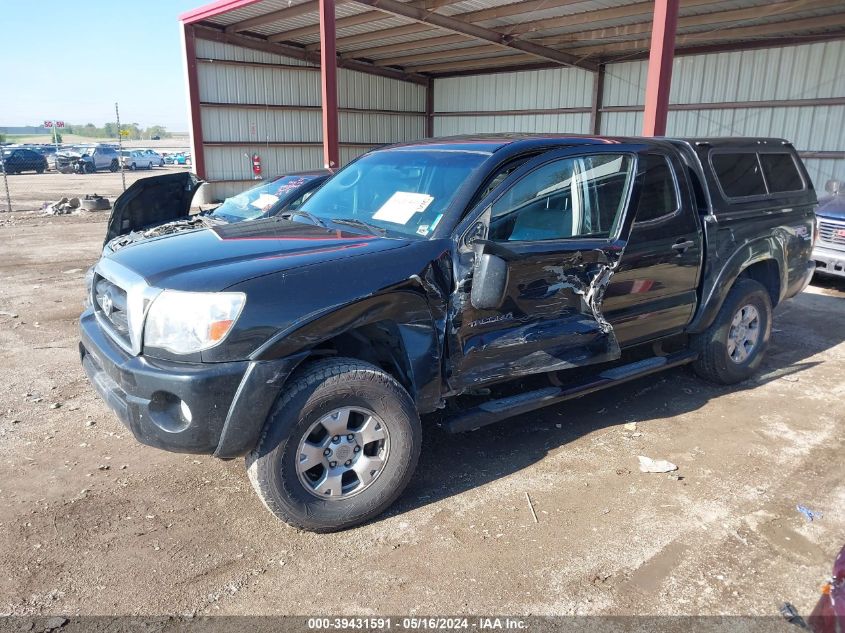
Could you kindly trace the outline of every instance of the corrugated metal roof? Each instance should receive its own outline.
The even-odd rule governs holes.
[[[524,40],[539,40],[547,47],[579,54],[578,47],[586,47],[590,59],[615,58],[645,50],[649,33],[642,27],[649,19],[652,4],[646,0],[577,0],[570,2],[558,0],[515,2],[511,0],[460,0],[436,8],[436,13],[458,19],[468,14],[487,18],[473,23],[506,35],[513,34]],[[736,20],[719,20],[681,27],[678,34],[699,34],[689,40],[691,45],[715,42],[728,48],[732,44],[743,44],[754,37],[744,34],[731,40],[717,32],[725,29],[783,24],[783,32],[766,30],[765,38],[788,37],[805,34],[845,33],[845,2],[820,7],[813,3],[794,3],[793,7],[785,0],[687,0],[680,9],[681,18],[757,7],[759,14]],[[426,24],[417,31],[396,33],[395,28],[420,24],[406,17],[390,15],[350,0],[342,0],[336,6],[338,48],[340,55],[391,44],[416,43],[456,32]],[[312,12],[250,27],[250,34],[266,37],[293,32],[293,37],[285,40],[300,46],[319,45],[317,7]],[[304,3],[309,0],[262,0],[257,3],[210,17],[203,24],[223,27]],[[481,44],[484,40],[467,36],[466,43],[459,43],[412,46],[408,50],[372,55],[380,60],[428,52],[455,50],[454,57],[438,58],[439,63],[459,62],[468,58],[460,49]],[[581,37],[575,42],[567,42],[565,35],[628,25],[641,25],[628,31],[601,33],[587,39]],[[831,24],[803,25],[802,30],[796,31],[791,25],[795,19],[835,15]],[[476,13],[509,6],[493,17]],[[709,39],[701,35],[711,31],[717,34]],[[372,16],[372,20],[355,20],[363,15]],[[532,7],[527,13],[520,10],[520,5]],[[310,32],[300,33],[295,31],[309,27]],[[403,0],[420,7],[419,1]],[[609,50],[602,50],[602,45],[611,45]],[[572,24],[567,24],[568,16],[572,16]],[[491,49],[491,57],[499,56]],[[618,43],[631,42],[620,47]]]
[[[309,1],[310,0],[264,0],[248,6],[223,13],[218,14],[206,21],[212,24],[226,26],[251,18],[262,16],[272,12],[280,10]]]

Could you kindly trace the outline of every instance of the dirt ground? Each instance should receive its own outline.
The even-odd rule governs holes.
[[[417,477],[389,514],[363,527],[332,535],[301,534],[272,518],[252,492],[240,460],[222,462],[210,457],[172,454],[139,445],[93,393],[79,365],[76,327],[82,304],[84,271],[97,258],[104,231],[105,214],[56,217],[0,213],[0,386],[0,614],[180,614],[775,614],[784,600],[808,614],[845,538],[845,474],[843,470],[845,323],[845,284],[822,282],[777,310],[771,351],[758,378],[734,388],[712,387],[681,368],[458,437],[429,428]],[[638,454],[678,464],[680,479],[638,471]],[[800,504],[821,515],[810,523],[795,507]]]
[[[100,171],[93,174],[64,174],[52,171],[39,174],[29,172],[7,176],[13,212],[41,210],[44,204],[59,201],[62,197],[83,197],[87,194],[98,194],[112,201],[123,191],[121,172]],[[164,166],[148,170],[124,171],[127,188],[138,179],[168,173],[183,171],[188,168],[182,166]],[[0,212],[7,210],[6,192],[0,180]]]

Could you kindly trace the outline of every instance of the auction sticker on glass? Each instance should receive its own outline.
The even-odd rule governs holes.
[[[372,217],[376,220],[381,220],[397,224],[405,225],[415,213],[421,213],[429,206],[434,199],[432,196],[423,193],[405,192],[398,191],[394,193],[381,207]]]

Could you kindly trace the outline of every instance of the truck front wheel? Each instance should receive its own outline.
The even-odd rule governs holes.
[[[722,384],[734,384],[747,379],[759,368],[769,343],[772,319],[772,306],[768,291],[759,283],[750,279],[739,279],[729,292],[713,323],[706,331],[693,337],[692,346],[699,351],[699,358],[693,365],[695,372],[705,379]]]
[[[268,510],[291,526],[316,532],[331,532],[360,524],[383,512],[402,492],[414,472],[421,446],[421,425],[413,401],[403,387],[391,376],[372,364],[349,358],[334,358],[309,364],[293,379],[270,414],[258,445],[246,458],[247,471],[254,489]]]

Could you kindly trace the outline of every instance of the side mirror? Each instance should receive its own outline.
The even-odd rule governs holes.
[[[835,179],[831,179],[826,182],[825,187],[826,192],[832,195],[838,195],[842,187],[842,182]]]
[[[473,275],[470,300],[472,305],[478,309],[496,309],[500,307],[504,300],[508,276],[508,265],[505,260],[495,255],[482,252],[476,256]]]

